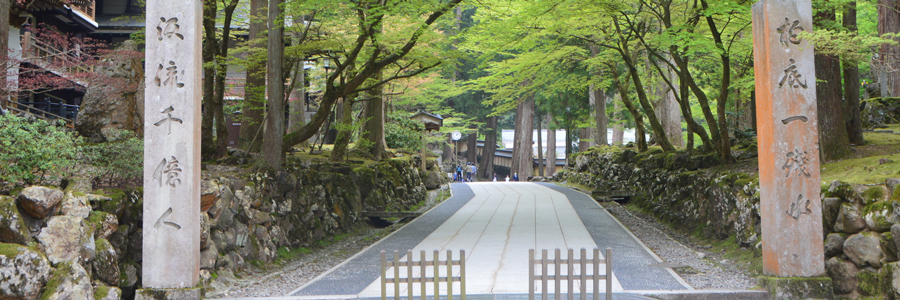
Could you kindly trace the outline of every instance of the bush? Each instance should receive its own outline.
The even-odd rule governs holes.
[[[0,181],[16,184],[22,183],[29,185],[39,182],[45,178],[54,179],[59,176],[65,176],[68,168],[73,165],[77,147],[73,133],[65,131],[60,124],[54,124],[40,119],[30,120],[9,114],[0,115],[0,161],[3,165],[0,169]]]
[[[417,151],[422,148],[422,124],[417,121],[400,116],[390,116],[389,122],[385,123],[385,140],[388,147],[396,149],[405,148]]]
[[[93,144],[84,144],[79,147],[81,162],[95,182],[119,183],[137,180],[142,178],[143,170],[143,140],[137,137],[133,132],[122,130],[107,135],[111,137],[108,142]]]

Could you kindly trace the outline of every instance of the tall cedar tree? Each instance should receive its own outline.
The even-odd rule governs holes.
[[[833,160],[847,157],[852,152],[843,116],[844,112],[844,105],[842,99],[841,67],[839,58],[833,55],[815,54],[815,73],[817,84],[815,83],[817,103],[819,142],[822,161]],[[835,15],[833,11],[821,10],[814,16],[814,22],[821,26],[822,23],[835,20]]]
[[[204,68],[203,89],[203,107],[201,127],[201,152],[204,160],[220,158],[227,155],[227,145],[228,129],[224,120],[224,103],[225,81],[227,70],[225,60],[228,55],[231,25],[234,11],[239,1],[231,0],[225,4],[223,12],[224,17],[221,40],[216,37],[216,16],[218,12],[218,0],[204,1],[203,10],[204,42],[202,59]],[[216,138],[213,137],[213,130],[217,133]]]
[[[851,60],[843,60],[842,64],[844,87],[844,98],[847,107],[845,108],[848,137],[851,144],[860,145],[865,143],[863,136],[860,111],[860,93],[859,70],[856,62]],[[845,28],[853,32],[857,32],[857,22],[856,1],[850,1],[845,7],[842,22]]]
[[[242,111],[242,120],[240,130],[240,147],[255,152],[259,151],[262,139],[261,132],[265,106],[265,61],[261,58],[254,58],[254,53],[265,48],[264,39],[267,26],[266,21],[268,0],[250,0],[250,11],[251,17],[249,27],[249,33],[248,48],[250,48]]]
[[[284,132],[284,76],[284,17],[282,4],[284,0],[270,0],[268,6],[268,29],[267,47],[268,51],[267,72],[268,117],[266,119],[266,128],[263,146],[263,156],[268,167],[274,170],[281,170],[282,158],[285,151],[282,147]]]

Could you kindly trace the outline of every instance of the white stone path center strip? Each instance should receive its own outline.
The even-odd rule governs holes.
[[[433,250],[440,250],[440,260],[446,260],[446,251],[451,249],[456,260],[460,249],[466,249],[466,293],[470,295],[481,294],[528,294],[528,249],[536,249],[536,258],[540,259],[540,249],[548,249],[548,256],[552,257],[554,248],[562,248],[562,257],[566,257],[566,248],[575,249],[575,258],[580,257],[580,248],[587,248],[589,258],[596,245],[565,195],[543,186],[526,182],[500,183],[470,183],[475,196],[436,230],[413,248],[414,260],[419,260],[420,251],[425,250],[428,260],[432,260]],[[358,297],[380,297],[380,277],[360,293]],[[613,273],[613,292],[624,291]],[[391,298],[394,293],[393,285],[388,284],[387,293]],[[428,295],[433,294],[433,286],[430,282],[426,287]],[[405,296],[407,292],[405,283],[401,285],[401,296]],[[414,284],[414,295],[420,295],[419,284]],[[453,294],[459,294],[458,282],[453,288]],[[441,284],[441,294],[447,293],[445,284]],[[540,293],[540,282],[535,284],[536,293]],[[401,278],[405,278],[407,270],[401,269]],[[394,270],[390,269],[387,277],[392,279]],[[605,274],[605,266],[601,264],[600,274]],[[605,293],[605,286],[601,280],[600,290]],[[406,261],[405,254],[401,254],[401,261]],[[553,284],[549,284],[549,291],[553,292]],[[539,266],[534,274],[541,274]],[[414,274],[419,274],[418,268],[413,269]],[[581,290],[576,282],[575,291]],[[563,275],[567,266],[562,265]],[[445,276],[444,266],[440,275]],[[394,254],[388,253],[388,261]],[[589,274],[593,267],[587,266]],[[548,274],[553,274],[551,265]],[[588,291],[593,290],[589,282]],[[566,285],[563,281],[563,292]]]

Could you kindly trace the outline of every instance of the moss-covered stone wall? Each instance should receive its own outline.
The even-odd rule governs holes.
[[[600,149],[575,155],[567,169],[554,176],[554,180],[572,182],[596,191],[633,191],[634,196],[629,202],[676,228],[722,240],[733,236],[742,247],[756,247],[762,243],[760,229],[758,177],[738,172],[720,171],[728,168],[720,166],[716,157],[711,155],[690,156],[683,153],[667,153],[657,150],[638,154],[630,150],[606,152]],[[853,299],[871,297],[882,299],[900,299],[900,211],[900,179],[888,178],[883,185],[859,185],[836,181],[822,186],[823,227],[826,275],[832,279],[834,292],[838,297]]]
[[[390,159],[365,166],[340,164],[288,164],[283,171],[246,174],[228,172],[218,177],[204,171],[201,187],[201,282],[204,287],[213,284],[214,277],[243,270],[252,265],[263,265],[277,259],[280,252],[292,252],[291,248],[311,247],[326,238],[355,230],[364,224],[363,211],[370,210],[402,211],[411,208],[427,199],[427,187],[437,187],[446,181],[434,160],[430,160],[424,172],[417,167],[423,165],[417,156]],[[91,190],[89,180],[71,180],[61,201],[46,209],[53,214],[36,219],[24,213],[13,197],[0,196],[0,269],[20,276],[0,280],[0,299],[34,298],[37,294],[49,299],[69,299],[75,293],[107,299],[133,299],[140,286],[142,250],[143,201],[140,189],[127,191]],[[37,261],[30,264],[19,263],[25,258]]]
[[[629,150],[618,152],[591,151],[577,154],[568,168],[553,177],[558,181],[570,181],[598,191],[633,191],[634,195],[630,202],[676,228],[699,233],[710,238],[724,239],[732,235],[744,246],[754,246],[759,242],[760,230],[758,180],[747,174],[716,172],[709,168],[718,165],[718,159],[712,155],[690,156],[684,153],[664,153],[660,151],[651,151],[639,154]]]

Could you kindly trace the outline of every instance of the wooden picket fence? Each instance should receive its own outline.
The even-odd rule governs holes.
[[[568,249],[568,255],[566,259],[561,259],[560,249],[556,247],[554,259],[548,258],[547,249],[541,249],[541,259],[535,260],[535,249],[529,249],[529,300],[534,300],[535,288],[534,281],[541,281],[542,289],[542,300],[548,300],[548,281],[555,281],[554,299],[561,300],[561,281],[567,281],[567,300],[574,300],[574,281],[580,281],[580,300],[587,300],[587,280],[591,280],[593,287],[593,300],[600,300],[599,281],[604,279],[606,288],[605,295],[606,300],[612,300],[612,281],[611,248],[606,248],[605,259],[599,259],[600,249],[593,248],[593,258],[587,258],[587,252],[585,248],[581,248],[581,255],[579,259],[574,259],[573,249]],[[599,275],[599,264],[605,264],[605,275]],[[554,265],[554,275],[548,275],[548,265]],[[567,271],[566,275],[561,275],[561,265],[567,265]],[[586,273],[588,263],[594,266],[591,274]],[[535,275],[535,266],[541,266],[541,275]],[[580,274],[574,274],[575,266],[580,264]]]
[[[420,283],[421,299],[426,299],[426,283],[433,282],[434,299],[440,299],[440,283],[446,283],[447,291],[447,300],[453,300],[453,282],[459,282],[461,300],[466,300],[465,269],[465,250],[460,250],[459,260],[452,260],[452,251],[447,250],[445,262],[440,260],[438,250],[434,250],[432,260],[428,261],[424,250],[420,252],[420,260],[414,262],[412,250],[407,250],[406,261],[400,261],[399,251],[394,250],[392,263],[388,263],[385,251],[381,251],[381,300],[387,300],[387,284],[392,283],[394,287],[394,300],[400,300],[400,284],[405,283],[409,300],[414,299],[414,283]],[[459,266],[459,276],[453,276],[453,265]],[[446,276],[440,276],[440,266],[446,266]],[[394,271],[393,278],[387,278],[387,272],[392,267]],[[401,269],[405,267],[407,275],[404,279],[400,277]],[[413,267],[419,267],[419,277],[415,277]],[[428,267],[433,270],[432,277],[426,277]]]

